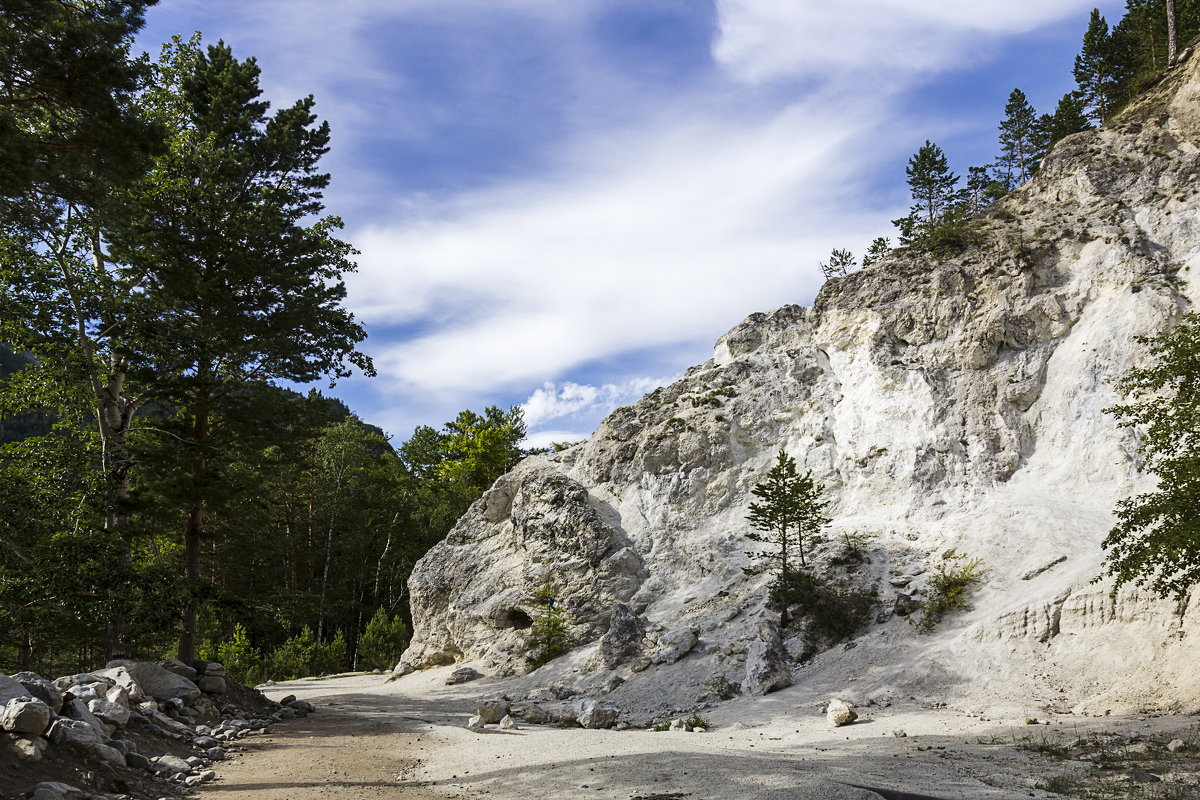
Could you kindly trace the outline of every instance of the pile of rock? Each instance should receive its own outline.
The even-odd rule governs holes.
[[[616,705],[605,704],[590,698],[576,698],[568,703],[557,703],[542,705],[535,702],[528,702],[513,704],[507,696],[501,695],[480,700],[473,715],[469,718],[467,727],[473,730],[479,730],[490,724],[498,724],[502,730],[515,730],[517,718],[528,724],[541,725],[550,724],[562,727],[581,727],[591,729],[627,728],[619,721],[622,711]]]
[[[202,661],[190,666],[174,660],[157,663],[117,659],[101,670],[49,680],[29,671],[0,677],[0,759],[31,767],[51,758],[94,766],[96,774],[113,781],[139,776],[194,787],[217,776],[210,765],[225,758],[230,743],[255,733],[266,733],[271,725],[289,717],[310,713],[311,705],[284,707],[229,680],[222,665]],[[59,782],[41,782],[22,795],[30,800],[93,797],[93,793]],[[234,688],[248,701],[242,709],[228,693]],[[160,752],[142,752],[154,745]]]

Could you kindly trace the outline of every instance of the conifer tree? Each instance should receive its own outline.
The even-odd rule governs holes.
[[[1076,57],[1073,72],[1086,112],[1090,118],[1102,124],[1113,111],[1115,83],[1112,60],[1113,43],[1106,20],[1097,9],[1093,9],[1084,37],[1081,51]]]
[[[865,268],[878,262],[891,251],[891,247],[889,239],[885,237],[876,237],[869,245],[863,257],[862,266]]]
[[[763,502],[750,504],[747,518],[756,531],[746,535],[753,541],[771,544],[778,549],[748,554],[773,563],[777,572],[775,585],[781,597],[786,597],[786,590],[792,585],[794,570],[793,552],[802,569],[807,567],[805,552],[805,540],[809,539],[831,521],[823,515],[828,503],[822,498],[824,488],[813,480],[811,473],[799,474],[794,459],[781,450],[778,454],[775,466],[769,471],[765,481],[756,485],[751,492]],[[788,622],[786,599],[781,610],[781,627],[786,627]]]
[[[834,248],[831,253],[829,260],[818,265],[826,279],[846,276],[857,264],[856,260],[850,250]]]
[[[1177,56],[1177,33],[1176,24],[1177,20],[1175,0],[1166,0],[1167,34],[1167,46],[1168,50],[1167,63],[1172,65],[1175,61]]]
[[[309,382],[323,375],[347,376],[351,364],[371,374],[371,362],[354,348],[366,335],[341,303],[346,294],[342,274],[353,270],[353,248],[333,236],[342,222],[331,217],[305,222],[322,211],[322,192],[330,178],[315,168],[328,149],[329,126],[316,120],[311,96],[271,113],[259,86],[259,70],[254,60],[238,61],[224,44],[202,48],[197,37],[186,43],[177,37],[164,51],[155,88],[144,99],[149,114],[169,131],[169,147],[146,179],[125,195],[133,219],[112,232],[111,253],[129,274],[146,276],[136,315],[128,319],[125,332],[151,345],[139,358],[152,361],[159,375],[159,395],[179,411],[182,427],[176,434],[190,445],[183,459],[191,479],[181,498],[186,513],[184,564],[189,587],[198,586],[200,544],[205,535],[206,505],[223,490],[213,466],[215,426],[235,417],[222,412],[241,401],[247,381],[282,380]],[[186,662],[194,656],[195,604],[186,610],[179,657]]]
[[[1013,89],[1004,110],[1005,115],[999,126],[1000,133],[999,140],[1001,150],[999,162],[1009,174],[1011,185],[1021,185],[1033,174],[1037,159],[1041,157],[1036,112],[1020,89]]]
[[[1053,114],[1042,115],[1039,124],[1047,149],[1069,135],[1090,129],[1091,125],[1087,117],[1083,100],[1078,91],[1063,94]]]

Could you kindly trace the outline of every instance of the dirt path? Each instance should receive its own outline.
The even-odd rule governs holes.
[[[416,800],[443,799],[448,795],[426,791],[414,776],[425,755],[446,742],[431,730],[438,721],[429,717],[407,697],[380,694],[343,694],[347,687],[339,687],[339,693],[322,698],[319,685],[308,684],[293,692],[316,704],[319,713],[280,725],[269,735],[243,740],[243,752],[232,760],[218,765],[219,780],[204,786],[199,793],[210,800],[325,800],[358,798]]]
[[[1183,786],[1200,787],[1200,727],[1189,717],[1061,718],[1050,726],[987,720],[952,710],[907,706],[867,708],[858,724],[834,729],[819,715],[781,694],[763,698],[741,698],[712,713],[713,732],[703,734],[569,729],[522,725],[515,731],[470,731],[463,726],[476,698],[498,686],[445,687],[443,674],[433,671],[388,684],[381,675],[299,681],[269,689],[272,699],[292,693],[316,705],[317,714],[277,726],[270,736],[247,738],[235,760],[218,765],[218,780],[201,788],[202,800],[445,800],[451,798],[510,800],[587,797],[597,800],[880,800],[927,798],[989,800],[1060,797],[1038,789],[1052,779],[1079,790],[1099,780],[1125,789],[1138,773],[1151,774],[1179,798],[1200,796]],[[1071,743],[1103,739],[1103,730],[1121,730],[1123,738],[1090,750]],[[1165,744],[1178,735],[1188,743],[1180,758],[1168,759]],[[1146,798],[1169,795],[1147,790]]]

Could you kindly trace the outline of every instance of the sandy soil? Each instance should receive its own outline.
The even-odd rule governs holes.
[[[855,725],[833,729],[810,703],[796,704],[794,692],[735,700],[707,715],[714,727],[707,733],[584,730],[522,725],[518,731],[470,731],[464,727],[476,697],[504,687],[480,682],[452,688],[441,685],[447,670],[430,670],[387,684],[383,675],[299,681],[268,688],[272,699],[291,693],[315,703],[319,711],[306,719],[278,726],[272,735],[254,741],[235,763],[220,766],[220,779],[201,790],[211,800],[282,800],[286,798],[486,798],[496,800],[584,796],[601,800],[738,798],[742,800],[801,800],[805,798],[993,798],[1062,797],[1033,788],[1037,782],[1070,769],[1015,745],[1020,740],[1070,742],[1096,731],[1120,731],[1129,736],[1196,732],[1195,717],[1054,718],[1035,726],[1021,720],[988,720],[959,711],[911,706],[867,707]]]

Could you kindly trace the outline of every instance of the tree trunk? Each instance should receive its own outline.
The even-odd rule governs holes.
[[[1177,56],[1176,6],[1175,0],[1166,0],[1168,50],[1167,61],[1168,65],[1174,64]]]
[[[197,593],[200,571],[200,548],[204,527],[204,501],[201,487],[206,476],[209,427],[208,388],[202,387],[198,391],[193,424],[193,441],[197,451],[193,472],[193,501],[189,509],[184,538],[184,570],[187,589],[187,597],[183,615],[178,658],[188,665],[195,659],[197,616]],[[200,369],[201,376],[207,374],[207,370]]]

